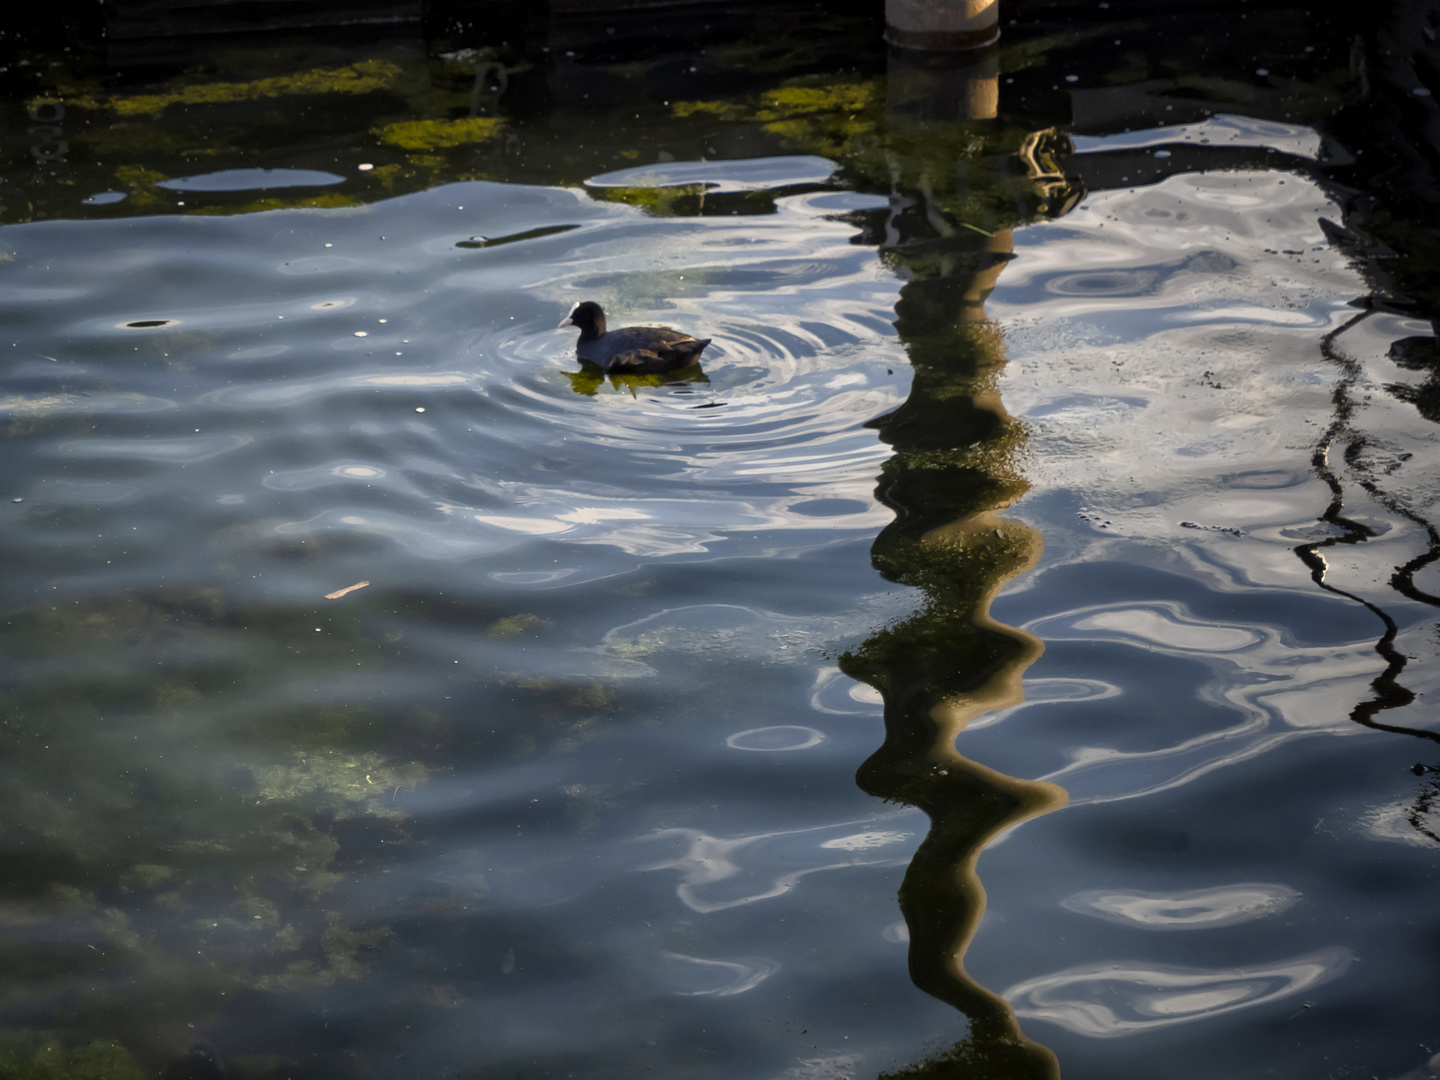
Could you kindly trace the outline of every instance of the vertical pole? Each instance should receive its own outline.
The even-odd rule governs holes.
[[[998,0],[886,0],[886,39],[892,44],[907,48],[935,51],[956,51],[980,47],[994,42],[999,37]]]

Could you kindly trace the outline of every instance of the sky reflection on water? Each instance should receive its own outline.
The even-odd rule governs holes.
[[[1429,1028],[1435,973],[1417,943],[1432,923],[1434,791],[1404,770],[1432,744],[1433,584],[1434,423],[1402,392],[1422,384],[1394,343],[1433,335],[1427,319],[1353,303],[1375,289],[1323,224],[1347,220],[1340,192],[1312,171],[1345,152],[1316,127],[1223,113],[1130,131],[1038,139],[966,162],[953,191],[935,181],[924,128],[856,80],[843,100],[916,142],[905,155],[875,155],[869,119],[820,156],[797,129],[795,154],[608,167],[579,184],[462,181],[354,207],[6,225],[0,311],[13,337],[0,391],[10,489],[0,520],[12,758],[3,802],[17,890],[4,901],[15,964],[0,1001],[21,1050],[50,1035],[108,1038],[161,1065],[202,1036],[241,1074],[369,1075],[405,1058],[416,1075],[946,1076],[963,1067],[1019,1077],[1149,1075],[1158,1048],[1176,1075],[1404,1071]],[[666,323],[716,339],[695,379],[646,381],[587,377],[555,320],[579,299],[600,300],[616,323]],[[225,169],[145,184],[198,196],[339,174]],[[1064,170],[1129,168],[1141,150],[1149,173],[1086,194]],[[1270,153],[1260,166],[1187,170],[1178,154]],[[883,158],[890,190],[864,172]]]

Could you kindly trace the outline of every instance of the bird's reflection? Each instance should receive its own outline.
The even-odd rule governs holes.
[[[709,383],[709,378],[697,364],[667,372],[635,375],[630,374],[608,373],[596,365],[584,363],[581,370],[564,372],[574,392],[584,396],[597,396],[607,381],[614,390],[637,395],[639,388],[688,383]]]

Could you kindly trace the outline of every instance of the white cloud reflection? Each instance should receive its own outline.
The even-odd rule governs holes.
[[[1169,893],[1111,890],[1078,892],[1060,903],[1069,910],[1141,929],[1168,930],[1207,929],[1231,925],[1276,914],[1291,906],[1299,897],[1299,893],[1283,885],[1263,883],[1245,883],[1234,885]]]
[[[1080,1035],[1098,1038],[1125,1036],[1269,1004],[1315,987],[1342,974],[1355,958],[1349,949],[1334,947],[1275,963],[1214,970],[1163,966],[1141,961],[1118,961],[1079,966],[1016,984],[1003,993],[1020,1018],[1047,1020]]]
[[[660,162],[608,172],[586,179],[585,186],[597,188],[651,188],[685,186],[703,186],[709,190],[721,192],[753,191],[823,183],[833,175],[837,168],[836,162],[818,156],[775,156],[761,158],[707,161],[680,161]]]
[[[880,692],[867,684],[859,682],[843,674],[838,667],[826,666],[817,672],[810,696],[810,705],[815,711],[831,715],[876,716],[883,711],[883,698]]]
[[[780,963],[771,959],[758,957],[744,957],[731,960],[718,960],[706,959],[673,952],[666,952],[661,955],[667,963],[666,975],[674,987],[673,993],[683,996],[733,996],[753,989],[780,969]]]
[[[1361,815],[1360,826],[1366,835],[1373,839],[1395,842],[1435,850],[1437,843],[1434,837],[1440,834],[1440,807],[1419,804],[1413,800],[1390,803],[1373,808]]]
[[[826,740],[825,734],[814,728],[798,725],[774,725],[766,727],[751,729],[736,733],[726,738],[725,744],[732,749],[754,752],[788,752],[814,748]]]
[[[1197,123],[1155,127],[1103,136],[1071,136],[1076,152],[1082,154],[1190,144],[1212,147],[1265,148],[1314,160],[1320,156],[1325,145],[1322,136],[1312,127],[1232,114],[1217,114]]]
[[[1348,719],[1353,703],[1362,699],[1381,666],[1371,640],[1312,646],[1295,643],[1280,627],[1201,619],[1176,602],[1153,601],[1145,604],[1094,605],[1028,622],[1024,628],[1046,640],[1107,641],[1151,653],[1187,659],[1210,669],[1213,678],[1198,691],[1199,699],[1236,717],[1234,721],[1156,748],[1130,750],[1122,746],[1077,746],[1070,751],[1071,763],[1042,778],[1068,787],[1072,805],[1122,800],[1170,790],[1213,771],[1263,753],[1292,738],[1306,734],[1352,735],[1365,730]],[[1140,737],[1152,739],[1156,729],[1148,728]]]
[[[682,851],[671,859],[649,865],[644,870],[676,870],[681,878],[675,892],[684,905],[697,913],[708,914],[783,896],[811,874],[862,867],[899,866],[908,862],[909,851],[888,857],[864,856],[860,853],[895,849],[913,836],[911,832],[873,828],[878,819],[730,837],[713,836],[695,828],[674,828],[657,831],[650,840],[681,847]],[[908,809],[890,817],[909,816],[920,812]],[[836,858],[836,852],[850,852],[849,857]]]

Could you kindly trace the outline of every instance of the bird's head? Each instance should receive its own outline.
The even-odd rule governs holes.
[[[604,313],[599,304],[592,301],[584,301],[576,304],[557,328],[573,326],[581,330],[581,340],[601,337],[606,331],[606,321]]]

